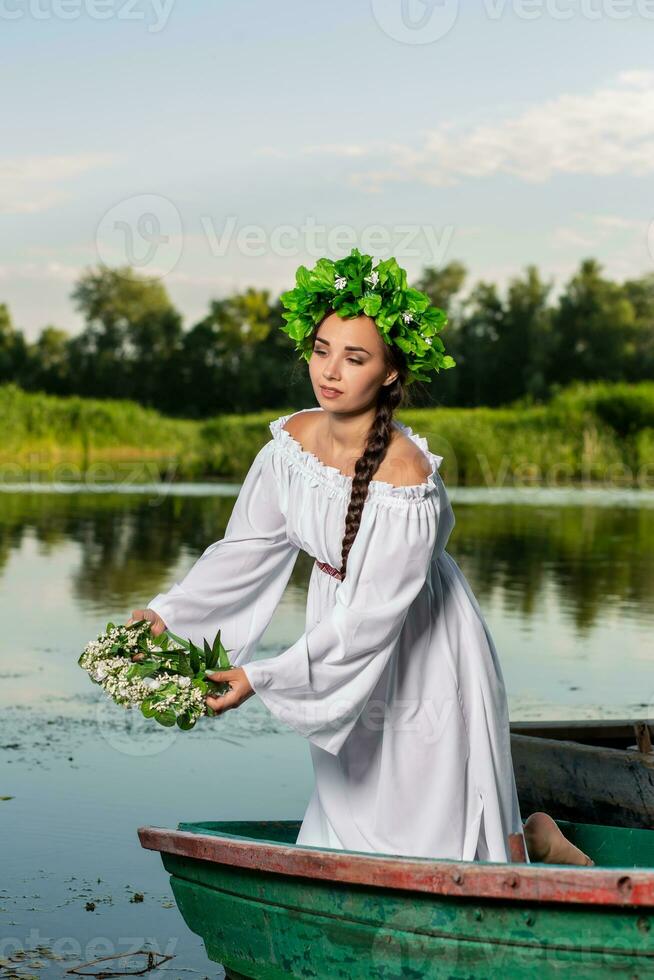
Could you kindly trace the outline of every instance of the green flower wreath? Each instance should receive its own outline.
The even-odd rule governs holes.
[[[456,363],[451,356],[443,354],[444,345],[437,335],[448,322],[445,311],[433,305],[426,294],[407,286],[407,274],[392,257],[378,263],[373,271],[373,258],[353,248],[350,255],[335,261],[320,257],[312,271],[301,265],[296,272],[296,288],[281,294],[281,301],[286,310],[281,316],[288,322],[280,327],[295,343],[295,348],[307,362],[312,354],[311,334],[316,325],[332,310],[344,319],[366,314],[374,320],[385,342],[396,345],[405,354],[408,368],[407,385],[417,380],[431,382],[427,373],[453,367]]]

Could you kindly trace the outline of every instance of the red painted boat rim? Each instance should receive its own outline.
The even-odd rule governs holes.
[[[139,841],[144,848],[212,863],[247,868],[262,872],[375,887],[460,897],[567,903],[606,906],[654,907],[654,869],[612,868],[543,864],[469,862],[406,857],[385,857],[255,840],[228,835],[206,834],[148,826],[138,828]]]

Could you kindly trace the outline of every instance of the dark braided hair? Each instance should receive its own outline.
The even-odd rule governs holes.
[[[392,383],[380,386],[375,417],[369,430],[362,455],[356,462],[342,545],[340,575],[345,577],[349,552],[358,532],[369,484],[385,457],[390,444],[393,430],[393,419],[396,409],[408,401],[406,384],[407,368],[403,352],[395,345],[389,345],[383,340],[385,368],[399,372]],[[314,328],[312,335],[312,344],[321,325],[322,321]]]

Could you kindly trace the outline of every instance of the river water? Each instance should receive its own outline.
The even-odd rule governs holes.
[[[308,743],[272,718],[255,697],[220,718],[203,720],[190,734],[164,728],[110,704],[76,663],[82,648],[111,622],[124,622],[135,609],[183,575],[209,543],[223,536],[237,485],[160,485],[136,488],[59,485],[1,488],[0,497],[0,798],[1,870],[0,884],[0,977],[61,977],[68,968],[99,957],[147,948],[173,957],[149,977],[219,977],[223,974],[179,916],[159,854],[140,848],[136,828],[146,824],[174,828],[179,821],[238,819],[301,819],[311,791],[312,775]],[[463,488],[450,491],[457,521],[447,549],[462,568],[478,598],[502,660],[512,719],[654,717],[654,679],[651,671],[654,629],[654,492],[624,490],[525,489],[497,490]],[[304,604],[312,560],[301,553],[286,593],[260,645],[260,656],[269,656],[291,645],[304,628]]]

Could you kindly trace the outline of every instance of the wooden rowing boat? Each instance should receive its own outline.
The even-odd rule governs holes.
[[[652,735],[654,731],[654,719],[620,719],[616,720],[569,720],[514,722],[510,723],[511,732],[522,735],[568,741],[597,746],[636,750],[644,754],[652,751]]]
[[[653,720],[528,722],[511,723],[511,748],[522,817],[542,809],[556,819],[648,829],[654,828],[654,754],[652,744]]]
[[[538,973],[539,980],[574,975],[575,980],[603,979],[614,971],[633,979],[654,976],[654,831],[558,821],[561,831],[595,860],[595,867],[544,864],[461,862],[316,848],[294,844],[301,821],[180,823],[176,830],[142,826],[138,831],[142,846],[160,852],[179,908],[189,928],[202,937],[209,958],[224,965],[229,977],[274,980],[301,978],[364,980],[375,978],[526,978]]]

